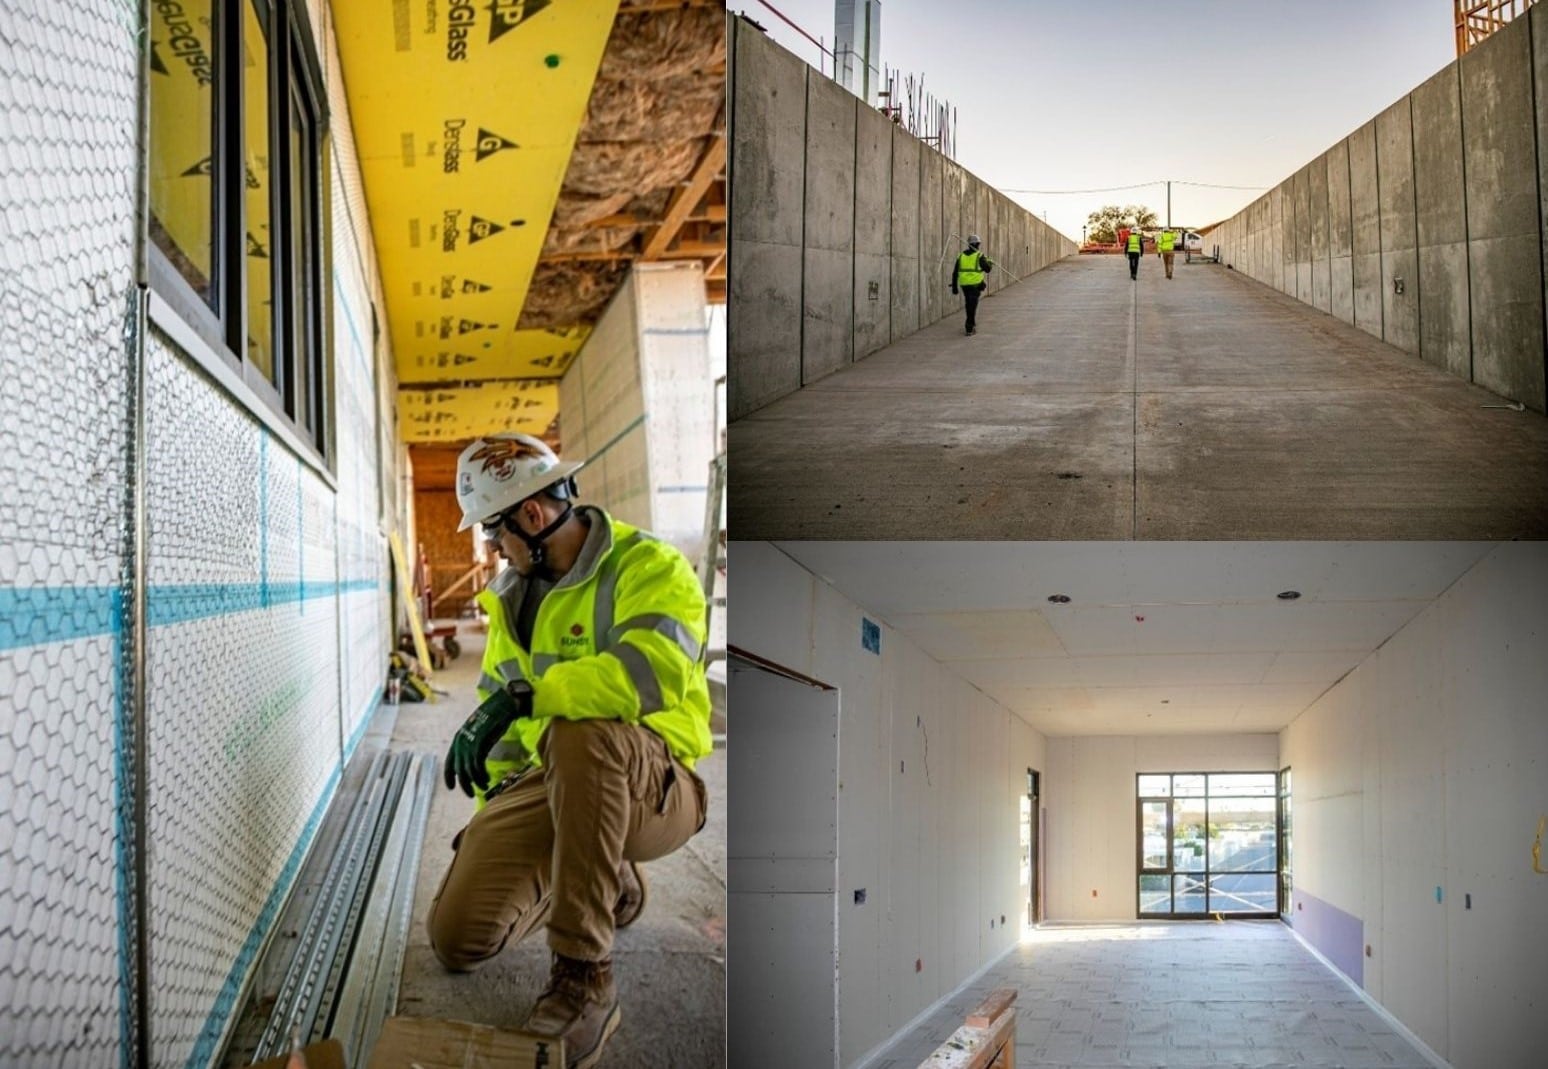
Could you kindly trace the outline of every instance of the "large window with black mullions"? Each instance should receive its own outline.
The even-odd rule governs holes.
[[[1187,773],[1139,774],[1137,780],[1138,858],[1138,913],[1139,917],[1200,918],[1221,915],[1273,918],[1278,912],[1279,882],[1278,776],[1273,772],[1261,773]]]
[[[151,0],[149,8],[149,272],[152,289],[187,330],[236,375],[244,402],[265,406],[325,459],[328,374],[323,314],[326,261],[326,109],[321,77],[303,0]]]

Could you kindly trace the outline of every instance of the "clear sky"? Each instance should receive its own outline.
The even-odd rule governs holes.
[[[957,161],[1077,241],[1087,214],[1105,204],[1144,203],[1166,221],[1165,186],[1081,195],[1011,194],[1012,190],[1076,190],[1164,180],[1261,187],[1273,186],[1455,59],[1452,4],[1445,0],[956,0],[882,0],[881,58],[888,66],[923,76],[925,88],[957,107]],[[1251,190],[1218,190],[1173,184],[1171,219],[1175,225],[1199,226],[1228,217],[1260,194]],[[751,16],[785,47],[816,67],[820,52],[755,0],[728,0],[728,9]],[[770,0],[780,11],[831,47],[834,36],[834,0]]]

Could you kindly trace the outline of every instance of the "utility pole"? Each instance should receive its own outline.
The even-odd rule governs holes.
[[[1167,186],[1167,228],[1171,229],[1171,187],[1172,183],[1169,179],[1166,184]]]

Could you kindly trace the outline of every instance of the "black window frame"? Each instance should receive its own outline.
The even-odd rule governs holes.
[[[156,242],[147,239],[147,282],[153,292],[246,388],[249,396],[237,398],[251,408],[259,404],[301,440],[330,475],[334,467],[332,354],[328,327],[330,251],[328,148],[330,121],[325,81],[304,0],[217,0],[211,5],[212,101],[213,119],[210,151],[213,308],[198,294]],[[269,245],[267,262],[273,272],[269,317],[275,374],[272,382],[248,357],[246,181],[242,65],[244,20],[250,5],[266,31],[269,169]],[[294,189],[291,129],[292,108],[302,115],[300,190]],[[297,194],[302,218],[300,256],[293,240]],[[303,311],[299,330],[292,316],[291,295],[298,295]]]
[[[1274,868],[1249,870],[1232,874],[1251,875],[1273,875],[1277,905],[1281,886],[1280,841],[1281,833],[1279,799],[1281,780],[1278,772],[1258,770],[1212,771],[1208,772],[1177,770],[1169,772],[1139,772],[1135,774],[1136,827],[1135,904],[1137,918],[1143,920],[1211,920],[1216,914],[1208,910],[1211,877],[1215,874],[1206,849],[1204,867],[1179,874],[1174,854],[1175,822],[1175,805],[1179,798],[1201,802],[1204,811],[1206,843],[1211,822],[1210,803],[1218,798],[1211,790],[1211,776],[1264,776],[1273,778],[1273,789],[1270,795],[1220,793],[1218,800],[1237,798],[1269,798],[1274,801]],[[1167,865],[1163,868],[1145,867],[1143,806],[1148,802],[1167,802]],[[1175,906],[1176,876],[1194,873],[1204,877],[1206,908],[1203,912],[1177,912]],[[1167,877],[1172,908],[1165,911],[1146,911],[1143,907],[1143,877]],[[1176,778],[1196,776],[1203,779],[1203,790],[1198,796],[1177,794]],[[1277,908],[1272,911],[1218,911],[1224,916],[1234,919],[1279,919],[1280,913]],[[1167,794],[1145,793],[1139,788],[1145,777],[1163,777],[1168,779]]]

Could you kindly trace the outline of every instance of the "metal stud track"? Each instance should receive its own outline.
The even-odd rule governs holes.
[[[421,843],[433,788],[434,758],[414,754],[377,755],[373,760],[302,929],[302,933],[253,1056],[255,1061],[285,1052],[296,1037],[303,1043],[336,1034],[358,1052],[366,1050],[395,1001]]]

